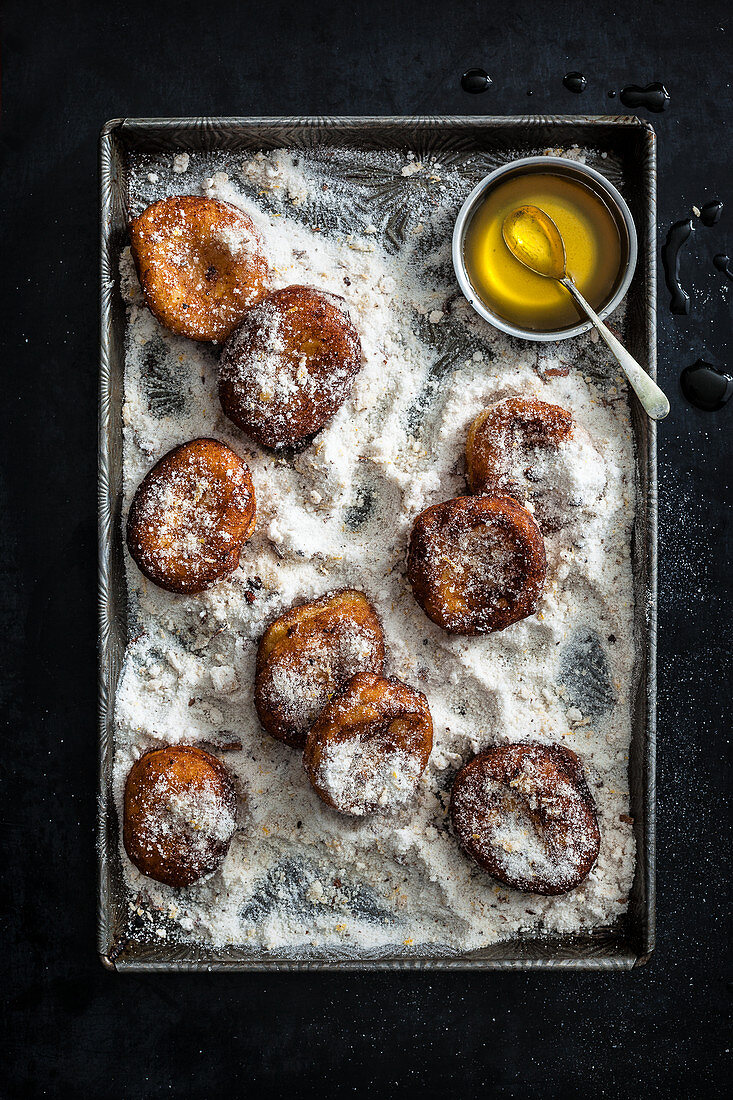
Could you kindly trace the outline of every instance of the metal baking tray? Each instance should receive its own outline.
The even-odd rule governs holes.
[[[630,352],[656,376],[656,158],[654,130],[645,122],[626,116],[444,117],[359,117],[116,119],[105,124],[100,139],[101,213],[101,331],[99,426],[99,633],[98,948],[104,966],[116,970],[373,970],[396,969],[531,970],[543,969],[620,970],[644,964],[655,946],[655,908],[656,545],[657,541],[656,429],[631,398],[637,467],[637,512],[632,541],[635,605],[636,665],[633,684],[634,716],[630,764],[630,793],[637,847],[637,864],[628,912],[619,924],[585,933],[545,936],[525,935],[461,955],[421,954],[402,948],[363,958],[345,957],[334,948],[314,950],[294,957],[274,957],[239,946],[221,947],[166,942],[151,934],[143,940],[131,925],[119,850],[118,822],[111,791],[115,695],[126,646],[126,600],[121,513],[125,307],[120,293],[118,260],[127,239],[129,164],[140,153],[196,151],[252,152],[280,147],[390,149],[456,156],[479,153],[495,164],[549,147],[585,146],[608,158],[629,204],[639,235],[639,263],[628,295],[626,339]]]

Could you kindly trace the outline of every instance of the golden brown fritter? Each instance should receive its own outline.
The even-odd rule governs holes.
[[[178,593],[196,593],[207,589],[237,568],[241,548],[253,532],[256,519],[255,493],[248,467],[232,449],[214,439],[197,439],[176,447],[165,455],[147,474],[134,495],[127,522],[127,544],[131,555],[143,574],[161,588]]]
[[[174,332],[201,341],[224,341],[251,307],[264,295],[269,284],[269,272],[261,241],[250,218],[238,208],[211,198],[188,195],[179,195],[160,200],[149,206],[130,226],[132,253],[147,305],[160,322]]]
[[[415,598],[432,620],[448,632],[467,635],[484,634],[500,630],[536,611],[544,588],[546,573],[546,562],[543,538],[530,513],[509,496],[457,497],[429,508],[418,515],[414,523],[409,546],[407,572]]]
[[[563,473],[562,462],[591,463],[600,467],[601,460],[584,429],[577,425],[572,414],[566,409],[534,398],[510,397],[499,401],[482,411],[473,422],[469,430],[466,446],[467,476],[472,493],[506,493],[522,502],[529,501],[534,509],[534,516],[543,531],[554,531],[564,526],[579,501],[575,500],[576,488]],[[600,468],[592,472],[600,490],[606,481]],[[570,453],[564,444],[574,443]]]
[[[292,608],[269,625],[261,640],[257,657],[255,688],[255,704],[262,725],[272,736],[302,749],[309,729],[333,694],[342,690],[357,672],[381,673],[385,654],[382,627],[375,611],[364,594],[354,590],[341,590],[309,603]]]
[[[123,834],[124,847],[132,863],[145,875],[173,887],[187,886],[218,868],[226,855],[236,824],[236,789],[229,772],[217,758],[196,746],[176,745],[147,752],[136,761],[127,778],[124,795]]]
[[[341,694],[329,702],[308,733],[304,753],[304,767],[313,787],[324,802],[341,813],[360,816],[379,810],[398,809],[414,799],[420,777],[426,766],[432,749],[433,728],[431,715],[425,695],[394,679],[387,679],[371,673],[362,673],[355,676]]]
[[[479,865],[500,882],[519,890],[545,895],[563,894],[582,883],[598,857],[600,837],[594,804],[577,754],[559,745],[502,744],[477,755],[458,772],[453,785],[450,810],[453,829],[462,847]]]
[[[360,339],[350,319],[343,298],[310,287],[294,285],[271,293],[249,312],[225,345],[220,361],[219,394],[223,411],[233,422],[258,443],[271,448],[290,446],[309,438],[321,429],[340,407],[350,392],[352,382],[362,364]]]

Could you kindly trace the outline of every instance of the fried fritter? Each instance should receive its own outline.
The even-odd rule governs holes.
[[[264,446],[276,449],[302,442],[317,433],[336,412],[349,394],[353,379],[361,367],[361,343],[342,298],[310,287],[293,285],[271,293],[249,312],[225,345],[220,361],[219,396],[224,413],[250,437]]]
[[[198,593],[210,587],[236,569],[241,549],[253,532],[256,519],[255,493],[248,467],[232,449],[214,439],[197,439],[176,447],[165,455],[147,474],[134,495],[127,522],[127,544],[131,555],[143,574],[161,588],[178,593]]]
[[[426,766],[432,749],[433,728],[431,715],[425,695],[394,679],[387,679],[371,673],[362,673],[355,676],[341,694],[329,702],[308,733],[304,753],[304,768],[315,790],[326,804],[345,815],[361,816],[380,810],[399,809],[414,799],[420,777]]]
[[[543,538],[530,513],[508,495],[455,498],[428,508],[417,516],[413,526],[408,553],[407,572],[415,598],[432,620],[448,632],[467,635],[485,634],[502,629],[535,612],[543,591],[546,574],[546,562]]]
[[[257,657],[255,688],[255,704],[262,725],[272,736],[302,749],[309,729],[333,694],[342,690],[357,672],[381,673],[385,654],[382,628],[376,613],[364,594],[354,590],[341,590],[309,603],[292,608],[269,625],[261,640]]]
[[[545,895],[561,895],[582,883],[598,857],[600,836],[594,804],[577,754],[559,745],[523,744],[502,744],[477,755],[458,772],[453,785],[450,808],[453,829],[462,847],[479,865],[500,882],[519,890]]]
[[[224,341],[251,307],[264,295],[269,284],[269,272],[261,241],[249,216],[230,204],[202,196],[180,195],[160,200],[150,205],[130,226],[132,253],[147,305],[160,322],[174,332],[199,341]]]
[[[196,746],[177,745],[147,752],[136,761],[127,777],[124,794],[123,841],[128,857],[144,875],[173,887],[187,886],[217,869],[225,857],[236,826],[236,789],[229,772],[217,758]]]
[[[543,532],[551,532],[566,526],[579,506],[593,506],[605,487],[606,476],[602,461],[588,434],[566,409],[534,398],[510,397],[497,402],[481,412],[470,426],[466,445],[467,477],[473,493],[506,493],[523,503],[530,502],[534,516]]]

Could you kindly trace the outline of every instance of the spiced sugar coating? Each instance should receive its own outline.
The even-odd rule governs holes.
[[[515,889],[545,895],[560,895],[581,884],[597,860],[601,840],[594,805],[580,761],[574,752],[562,746],[519,743],[496,746],[476,756],[457,773],[451,794],[450,813],[454,832],[466,853],[497,880]]]
[[[217,758],[196,746],[176,745],[147,752],[136,761],[127,777],[124,794],[123,843],[130,861],[146,876],[173,887],[185,887],[216,870],[226,855],[236,824],[237,797],[234,782],[229,772]]]
[[[231,448],[216,440],[204,438],[191,441],[172,449],[149,471],[135,492],[127,520],[127,545],[132,557],[143,574],[161,588],[178,593],[198,593],[210,587],[236,569],[241,549],[254,530],[256,519],[255,492],[248,467]]]
[[[450,633],[472,635],[492,633],[526,617],[536,610],[544,589],[546,570],[544,540],[530,513],[511,497],[503,495],[454,498],[424,510],[414,521],[408,550],[407,573],[415,598],[430,619]]]
[[[404,805],[414,798],[419,779],[426,766],[432,750],[433,724],[427,700],[423,694],[398,680],[369,673],[361,673],[356,675],[339,695],[333,697],[318,717],[307,736],[303,759],[305,770],[316,792],[327,805],[344,814],[359,816]]]
[[[269,270],[260,239],[249,216],[234,206],[211,198],[189,195],[179,195],[153,202],[129,225],[132,253],[147,305],[160,322],[174,332],[199,341],[224,341],[246,313],[265,293],[269,284]]]
[[[261,639],[257,655],[255,685],[255,704],[261,724],[273,737],[302,749],[309,729],[333,694],[342,690],[355,674],[362,672],[381,673],[385,654],[383,631],[377,614],[365,595],[360,591],[344,589],[290,609],[269,625]]]
[[[293,445],[309,438],[321,429],[342,405],[362,364],[360,338],[349,317],[344,298],[307,286],[293,285],[269,294],[249,312],[225,345],[220,361],[219,394],[224,413],[251,438],[264,446],[274,449]]]

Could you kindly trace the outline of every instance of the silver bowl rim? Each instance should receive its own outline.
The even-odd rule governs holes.
[[[518,168],[536,166],[559,167],[593,179],[616,207],[626,227],[628,235],[628,256],[625,273],[614,295],[604,308],[598,311],[601,318],[605,318],[616,309],[627,293],[635,272],[638,253],[638,240],[636,228],[627,203],[616,187],[601,173],[588,165],[563,157],[539,155],[515,159],[502,165],[483,178],[473,189],[464,201],[455,223],[452,241],[452,258],[454,269],[461,291],[469,303],[480,316],[494,327],[510,335],[535,342],[561,341],[581,335],[591,329],[593,322],[585,321],[571,328],[558,331],[538,332],[519,328],[492,312],[478,297],[467,275],[463,255],[463,243],[467,226],[478,200],[489,187],[493,186],[500,177]]]

